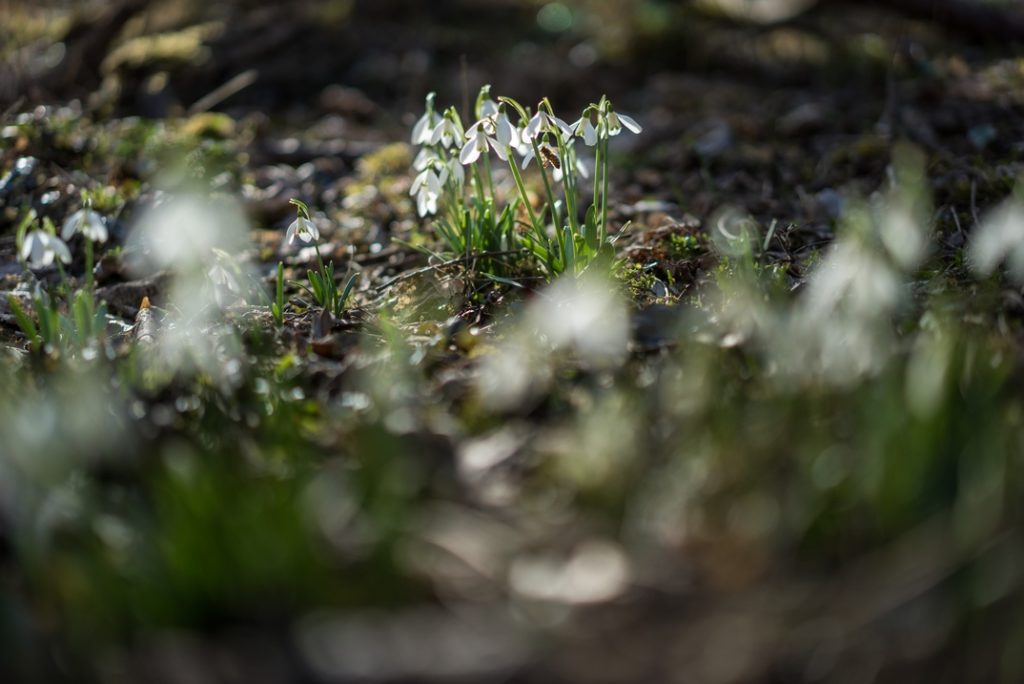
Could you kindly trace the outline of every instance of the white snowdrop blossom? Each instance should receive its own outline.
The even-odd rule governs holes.
[[[502,111],[494,118],[495,136],[499,143],[505,147],[518,147],[520,142],[517,128],[513,125],[504,111]]]
[[[572,124],[573,134],[578,137],[582,137],[585,144],[592,147],[598,144],[599,140],[606,136],[609,137],[618,135],[624,128],[636,134],[642,133],[642,127],[631,117],[611,111],[606,113],[598,112],[596,116],[598,120],[597,125],[595,125],[593,112],[597,110],[593,106],[585,111],[583,116]]]
[[[61,239],[43,230],[34,230],[26,235],[21,250],[21,258],[32,268],[40,268],[48,266],[57,258],[64,263],[70,263],[71,257],[68,247]]]
[[[434,128],[430,136],[429,145],[437,145],[439,142],[445,149],[449,149],[455,142],[462,139],[464,134],[461,128],[455,119],[451,116],[446,115],[441,120]]]
[[[477,114],[480,118],[490,118],[496,116],[499,112],[500,107],[499,104],[489,97],[489,86],[478,103]]]
[[[585,144],[592,147],[596,145],[599,139],[597,127],[594,124],[591,116],[589,112],[572,124],[572,128],[576,136],[583,138]]]
[[[103,217],[98,213],[90,209],[84,208],[73,213],[65,222],[62,229],[61,236],[65,241],[69,240],[78,231],[89,240],[102,243],[108,240],[108,231]]]
[[[320,233],[314,222],[307,218],[299,215],[289,226],[286,233],[286,241],[288,245],[293,245],[297,239],[307,243],[320,238]]]
[[[494,119],[482,119],[471,126],[466,133],[467,141],[461,149],[459,157],[462,164],[467,165],[476,161],[490,146],[503,161],[507,160],[507,149],[513,141],[511,137],[514,133],[509,123],[508,130],[503,129],[499,134]],[[502,144],[494,135],[508,136],[507,144]]]
[[[440,197],[444,180],[447,176],[447,167],[443,167],[442,177],[438,176],[434,169],[428,167],[419,173],[414,180],[409,193],[416,197],[418,216],[423,217],[437,212],[437,202]]]
[[[607,119],[608,135],[613,136],[618,135],[621,131],[623,127],[635,134],[642,133],[642,128],[634,119],[624,114],[619,114],[612,111],[607,114]]]
[[[433,105],[435,94],[431,93],[426,96],[426,111],[415,124],[412,131],[411,140],[412,144],[417,145],[428,144],[435,128],[440,121],[440,117],[435,111]]]
[[[465,171],[458,159],[452,157],[445,165],[447,170],[451,175],[457,188],[462,188],[465,181]]]
[[[428,147],[423,147],[419,152],[415,158],[413,164],[413,168],[417,171],[421,171],[425,169],[434,162],[440,160],[440,158],[435,151]]]
[[[544,133],[550,133],[565,140],[571,137],[573,132],[570,126],[563,120],[540,109],[529,121],[525,127],[524,136],[526,140],[532,140]]]

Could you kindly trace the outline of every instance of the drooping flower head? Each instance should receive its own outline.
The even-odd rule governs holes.
[[[439,122],[440,118],[434,109],[435,92],[431,92],[426,96],[425,103],[425,112],[416,123],[413,128],[411,139],[412,144],[417,145],[428,144],[434,129]]]
[[[451,106],[431,132],[429,139],[429,144],[434,145],[441,144],[445,149],[449,149],[453,144],[462,140],[464,133],[455,108]]]
[[[568,140],[573,134],[572,128],[564,121],[547,110],[549,106],[545,100],[539,104],[536,112],[529,120],[524,130],[524,138],[531,141],[543,134],[550,134],[561,140]]]
[[[104,243],[108,238],[108,231],[103,216],[86,206],[70,215],[62,227],[61,238],[67,242],[76,233],[80,233],[90,241]]]
[[[617,135],[625,128],[633,133],[638,134],[642,132],[642,128],[632,117],[616,112],[608,100],[603,97],[600,103],[589,105],[583,112],[580,119],[573,123],[571,127],[574,135],[582,138],[587,146],[596,146],[600,140]]]
[[[28,233],[23,240],[20,253],[22,260],[26,262],[30,268],[41,268],[51,265],[55,258],[66,264],[71,262],[70,252],[63,240],[46,231],[37,229]]]
[[[493,117],[497,115],[499,110],[499,104],[490,97],[490,92],[491,86],[488,83],[481,88],[476,101],[475,112],[477,119],[481,119]]]

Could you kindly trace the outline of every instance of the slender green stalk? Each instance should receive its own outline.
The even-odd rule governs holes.
[[[540,170],[548,199],[549,208],[553,224],[557,227],[560,222],[560,216],[556,209],[556,204],[551,184],[541,156],[539,144],[533,138],[532,145],[535,159]]]
[[[85,238],[85,288],[87,292],[92,293],[93,289],[93,263],[94,257],[92,240]]]
[[[508,162],[514,178],[518,190],[529,215],[534,230],[540,238],[545,236],[543,228],[540,224],[531,204],[520,172],[511,153],[511,149],[507,149]]]
[[[602,182],[603,186],[601,195],[600,234],[600,243],[603,243],[607,235],[607,218],[608,176],[608,155],[609,137],[606,133],[602,143],[602,150],[601,154],[603,161],[603,165]]]

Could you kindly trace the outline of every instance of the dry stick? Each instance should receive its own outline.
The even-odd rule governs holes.
[[[234,95],[255,83],[259,76],[258,69],[249,69],[233,77],[196,101],[188,108],[188,114],[192,115],[208,111]]]
[[[471,262],[483,258],[488,258],[513,255],[518,254],[525,254],[529,250],[506,250],[502,251],[497,251],[483,252],[476,254],[456,258],[437,264],[430,265],[401,274],[378,286],[374,289],[378,292],[382,291],[396,284],[423,274],[442,269],[455,265]]]

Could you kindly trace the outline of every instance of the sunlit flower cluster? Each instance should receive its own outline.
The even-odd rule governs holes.
[[[608,141],[623,130],[640,133],[643,128],[632,118],[617,112],[606,97],[587,106],[573,125],[556,115],[547,97],[531,111],[509,97],[491,98],[490,87],[484,85],[475,103],[473,123],[465,127],[455,107],[437,111],[433,92],[427,96],[425,113],[414,124],[410,142],[421,147],[414,161],[415,177],[408,193],[415,198],[418,216],[441,215],[448,224],[438,229],[454,252],[481,251],[488,245],[513,250],[507,226],[499,228],[493,217],[506,215],[503,209],[523,210],[528,216],[531,230],[526,247],[540,258],[552,276],[567,270],[579,270],[594,259],[607,239]],[[521,173],[536,159],[547,202],[536,212]],[[590,224],[584,226],[583,188],[578,187],[578,179],[588,179],[593,175]],[[509,177],[492,174],[491,155],[506,164],[516,188],[510,195],[500,183]],[[576,153],[576,139],[593,150],[593,174],[587,162]],[[476,212],[467,218],[467,207]]]

